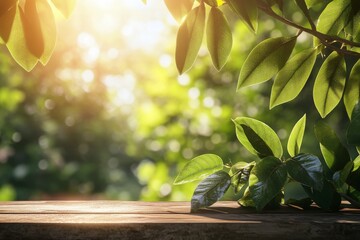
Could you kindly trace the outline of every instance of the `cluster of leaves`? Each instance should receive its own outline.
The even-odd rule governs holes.
[[[236,130],[236,134],[239,141],[249,152],[257,156],[258,160],[251,162],[239,162],[226,169],[221,158],[217,155],[207,154],[196,157],[187,163],[175,180],[174,184],[181,184],[203,179],[197,187],[193,195],[191,202],[192,211],[196,211],[201,208],[208,207],[220,199],[231,185],[233,187],[241,205],[247,207],[254,207],[261,212],[264,208],[278,206],[281,202],[306,208],[313,202],[323,209],[329,211],[339,210],[342,196],[359,208],[360,194],[360,155],[352,160],[347,150],[342,144],[332,129],[323,122],[318,122],[315,126],[315,131],[324,160],[324,164],[317,156],[300,152],[306,124],[306,114],[294,125],[287,143],[287,150],[290,157],[286,159],[283,156],[283,148],[277,135],[268,125],[255,119],[244,117],[239,117],[233,120]],[[347,135],[348,143],[356,146],[360,146],[360,105],[358,104],[353,112]]]
[[[290,101],[297,97],[307,82],[317,61],[322,65],[315,80],[313,91],[313,97],[315,105],[320,115],[324,118],[338,105],[342,96],[349,116],[359,98],[360,92],[360,63],[359,59],[360,55],[360,27],[358,23],[360,18],[360,3],[355,0],[335,0],[331,1],[307,0],[284,1],[280,0],[259,0],[255,1],[239,0],[200,0],[196,5],[194,0],[165,0],[169,10],[176,19],[184,18],[178,30],[176,52],[176,62],[179,73],[183,73],[190,69],[196,59],[202,42],[204,30],[206,29],[207,46],[212,59],[213,64],[217,70],[221,70],[226,63],[232,47],[232,33],[223,11],[219,6],[226,5],[242,19],[252,31],[256,33],[258,26],[258,16],[260,12],[299,30],[295,36],[285,37],[269,38],[260,43],[251,51],[241,69],[238,84],[238,89],[267,81],[274,78],[274,82],[271,93],[270,108]],[[308,21],[309,27],[301,25],[286,18],[285,5],[296,4]],[[314,47],[292,53],[298,38],[303,31],[313,36]],[[350,63],[346,64],[345,58],[351,56],[357,61],[355,65]],[[211,8],[206,19],[206,6]]]
[[[5,44],[12,56],[18,64],[26,70],[31,71],[39,61],[43,65],[47,64],[53,52],[56,43],[57,35],[55,16],[54,12],[56,8],[65,17],[69,17],[69,16],[74,8],[76,0],[2,0],[0,3],[0,42]]]

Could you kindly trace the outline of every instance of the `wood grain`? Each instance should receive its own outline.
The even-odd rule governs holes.
[[[344,209],[336,213],[328,213],[314,207],[308,211],[304,211],[284,206],[277,210],[258,213],[251,209],[240,208],[236,202],[219,202],[208,209],[195,214],[190,214],[190,204],[186,202],[131,202],[109,201],[39,201],[34,202],[0,202],[0,239],[121,239],[254,239],[360,239],[360,210],[350,208],[344,203]]]

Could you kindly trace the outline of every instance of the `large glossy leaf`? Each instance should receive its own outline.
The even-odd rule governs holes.
[[[358,156],[353,162],[353,168],[352,170],[349,174],[348,178],[346,179],[346,183],[348,184],[357,190],[360,191],[360,156]]]
[[[239,78],[238,85],[237,89],[249,86],[270,80],[285,64],[290,56],[296,42],[296,38],[294,37],[290,38],[281,37],[277,38],[272,38],[265,40],[256,46],[250,53],[244,63],[241,70]]]
[[[239,117],[233,120],[236,128],[236,133],[237,137],[240,142],[247,150],[261,158],[269,156],[273,156],[281,158],[283,151],[280,140],[274,131],[268,126],[262,122],[251,118],[243,117]]]
[[[351,115],[355,105],[359,102],[360,96],[360,61],[359,59],[353,67],[350,74],[348,81],[347,80],[344,96],[344,102],[349,118],[351,118]]]
[[[2,0],[4,1],[0,1],[0,40],[1,38],[5,44],[8,41],[9,37],[13,24],[16,12],[16,0]]]
[[[249,180],[249,188],[251,195],[252,199],[254,202],[257,210],[260,211],[275,197],[279,194],[281,190],[285,183],[287,177],[287,173],[285,165],[278,158],[274,157],[266,157],[258,162],[254,167],[251,172]]]
[[[223,169],[223,163],[222,159],[218,156],[213,154],[206,154],[196,157],[188,162],[180,172],[176,178],[174,182],[174,184],[183,184],[189,182],[200,180],[214,173]]]
[[[50,59],[54,50],[56,44],[57,38],[57,29],[54,15],[50,6],[46,0],[38,0],[37,5],[37,7],[40,19],[40,24],[43,36],[44,42],[44,51],[42,55],[39,60],[44,65],[46,65]]]
[[[10,53],[16,62],[23,68],[27,71],[28,71],[32,70],[38,61],[38,60],[29,50],[26,43],[23,27],[22,22],[20,15],[20,13],[22,10],[19,5],[16,9],[16,13],[11,31],[9,38],[9,39],[6,45]]]
[[[321,191],[313,190],[315,189],[303,185],[305,191],[309,196],[318,206],[327,211],[335,211],[339,210],[341,202],[341,197],[339,193],[337,192],[335,188],[331,183],[324,179],[323,187]]]
[[[293,100],[301,91],[305,85],[311,73],[316,60],[316,49],[309,49],[300,52],[290,59],[285,65],[279,72],[276,77],[273,84],[271,92],[270,105],[270,109],[276,106],[289,101]]]
[[[24,10],[20,12],[26,43],[29,50],[35,57],[40,58],[44,52],[45,46],[43,34],[41,27],[40,18],[38,12],[37,5],[38,1],[26,1],[25,3]]]
[[[321,162],[316,156],[309,154],[300,154],[286,161],[287,170],[291,178],[298,182],[302,184],[313,188],[318,191],[321,191],[323,186],[323,170]]]
[[[222,11],[216,7],[212,7],[210,11],[207,23],[207,46],[212,59],[213,64],[217,70],[221,70],[227,61],[229,55],[231,51],[232,45],[232,33],[228,23]]]
[[[290,134],[287,145],[287,149],[290,156],[293,157],[301,152],[300,151],[300,150],[302,143],[303,138],[305,130],[306,122],[306,113],[294,126]]]
[[[196,188],[191,200],[191,212],[196,212],[198,209],[207,207],[213,204],[219,200],[226,192],[230,185],[230,176],[226,172],[220,171],[211,175],[202,181]]]
[[[321,121],[315,124],[315,131],[316,137],[320,144],[321,151],[326,163],[330,170],[334,172],[342,170],[345,166],[350,160],[349,154],[346,148],[342,145],[335,132],[327,125]]]
[[[183,17],[191,10],[194,3],[194,0],[165,0],[165,3],[168,9],[172,15],[176,20],[182,20]]]
[[[353,110],[350,123],[347,132],[347,137],[348,143],[353,145],[360,146],[360,102],[356,104]]]
[[[205,25],[205,7],[202,2],[199,6],[190,11],[186,18],[179,28],[177,36],[176,47],[176,51],[175,56],[177,68],[180,74],[185,72],[190,69],[194,62],[197,56],[202,42],[204,29]]]
[[[337,105],[340,101],[342,97],[345,86],[346,79],[346,75],[345,62],[344,57],[340,55],[336,52],[332,52],[327,58],[324,62],[320,69],[315,81],[313,91],[313,96],[315,105],[318,111],[323,118],[327,116]]]
[[[257,32],[258,24],[258,20],[257,22],[258,16],[258,10],[254,2],[255,1],[241,0],[228,0],[227,2],[234,12],[238,14],[238,15],[247,25],[252,31]]]
[[[321,14],[318,19],[317,30],[320,32],[327,34],[333,35],[337,35],[347,24],[349,19],[349,15],[351,11],[351,1],[349,0],[334,0],[328,4]]]
[[[62,14],[65,18],[69,18],[74,9],[76,4],[76,0],[51,0],[55,6]],[[146,1],[143,2],[146,3]]]

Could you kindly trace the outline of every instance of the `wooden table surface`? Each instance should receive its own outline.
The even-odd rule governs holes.
[[[251,209],[242,208],[235,202],[219,202],[208,209],[195,214],[190,213],[190,202],[153,202],[95,201],[21,201],[17,202],[0,202],[0,239],[135,239],[268,239],[360,239],[360,210],[348,208],[346,203],[341,211],[334,213],[325,212],[315,207],[308,211],[304,211],[284,206],[277,210],[267,211],[259,213]]]

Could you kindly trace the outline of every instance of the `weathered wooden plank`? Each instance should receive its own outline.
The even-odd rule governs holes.
[[[337,213],[326,213],[317,208],[306,211],[285,207],[275,211],[268,211],[264,213],[257,213],[253,210],[241,208],[234,202],[219,202],[209,209],[195,214],[190,214],[190,207],[188,202],[158,202],[154,203],[144,202],[94,201],[86,202],[73,201],[69,202],[6,202],[0,203],[0,239],[70,239],[166,239],[290,239],[360,239],[360,210],[346,208]]]

